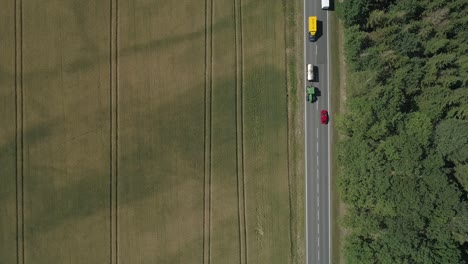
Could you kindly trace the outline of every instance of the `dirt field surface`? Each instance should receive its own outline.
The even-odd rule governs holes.
[[[291,86],[296,84],[295,56],[287,56],[287,49],[295,49],[289,41],[298,29],[288,27],[299,2],[246,0],[104,1],[80,0],[42,1],[0,0],[0,255],[0,263],[42,264],[59,263],[224,263],[300,263],[303,252],[303,220],[302,196],[297,196],[303,174],[291,164],[301,164],[302,155],[290,155],[297,150],[297,128],[291,120],[300,120],[298,110],[292,110]]]

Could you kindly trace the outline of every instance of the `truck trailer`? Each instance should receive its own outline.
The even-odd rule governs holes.
[[[309,41],[316,41],[317,39],[317,17],[315,16],[310,16],[309,19]]]
[[[322,9],[326,10],[330,8],[330,0],[321,0],[321,3]]]
[[[307,77],[308,81],[313,81],[314,79],[314,66],[312,64],[308,64],[307,67]]]

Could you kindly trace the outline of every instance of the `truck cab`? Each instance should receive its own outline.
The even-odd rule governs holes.
[[[323,10],[328,10],[330,7],[330,0],[321,0],[321,6]]]
[[[309,19],[309,41],[311,41],[312,42],[317,40],[317,17],[315,16],[310,16]]]

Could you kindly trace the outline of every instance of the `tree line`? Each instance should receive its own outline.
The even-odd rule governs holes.
[[[348,234],[345,239],[344,254],[346,263],[468,263],[468,54],[468,0],[345,0],[336,2],[336,10],[345,27],[345,56],[348,67],[348,79],[346,112],[338,117],[338,125],[343,138],[339,143],[340,177],[338,183],[340,194],[348,209],[342,223]]]

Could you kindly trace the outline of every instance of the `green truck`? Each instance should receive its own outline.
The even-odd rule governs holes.
[[[306,97],[308,102],[312,103],[316,101],[316,88],[313,86],[308,86],[306,89],[307,94]]]

